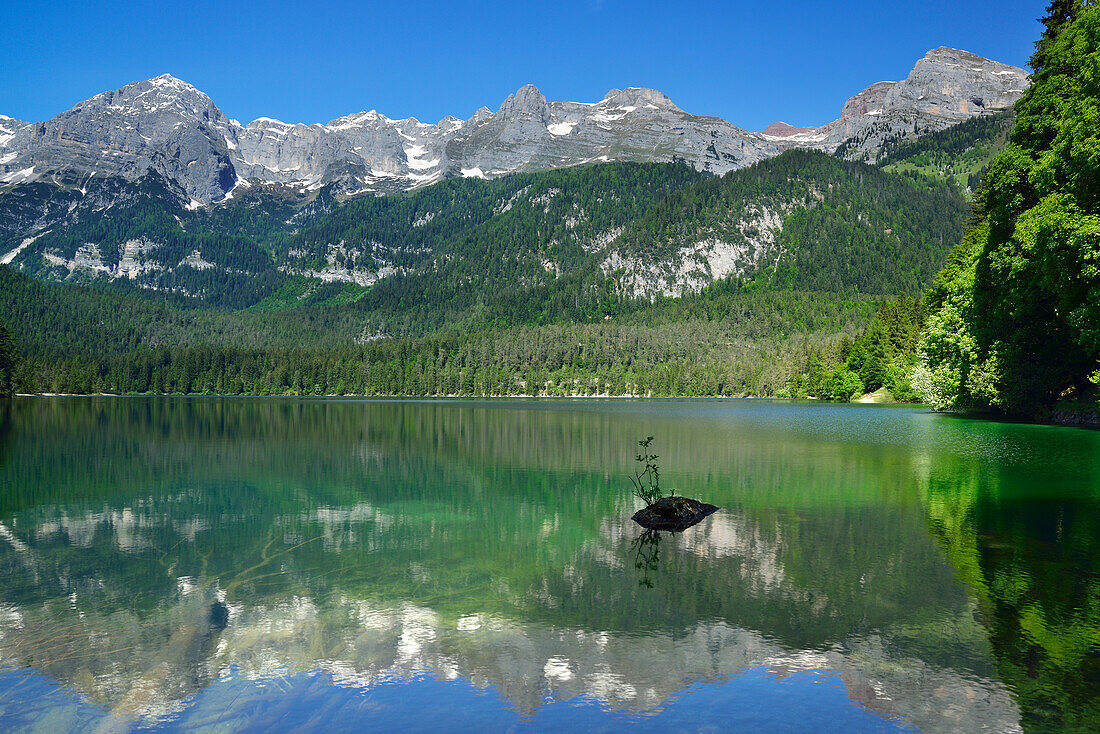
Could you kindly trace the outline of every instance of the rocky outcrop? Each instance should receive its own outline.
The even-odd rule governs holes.
[[[974,116],[1010,107],[1023,93],[1029,82],[1028,73],[1017,67],[989,60],[965,51],[941,47],[930,51],[918,61],[906,79],[899,82],[887,81],[875,83],[849,99],[843,106],[840,118],[820,127],[794,128],[784,123],[775,123],[760,134],[782,147],[809,147],[840,154],[848,158],[873,160],[884,142],[901,137],[911,137],[940,130]]]
[[[0,187],[6,183],[15,184],[32,179],[34,173],[33,168],[19,168],[15,161],[19,156],[16,144],[12,142],[18,133],[25,128],[31,127],[29,123],[5,116],[0,114]]]
[[[796,208],[807,208],[816,204],[820,196],[785,201],[753,202],[735,221],[723,222],[721,227],[705,231],[680,247],[672,257],[659,261],[611,246],[601,266],[605,274],[616,276],[623,294],[633,298],[678,297],[687,292],[697,292],[713,281],[732,275],[745,275],[780,257],[778,241],[785,217]],[[606,244],[613,245],[615,237],[611,237]]]
[[[692,499],[678,496],[672,496],[661,498],[638,511],[631,517],[635,522],[648,530],[669,531],[682,531],[698,523],[718,510],[718,507]]]
[[[0,187],[42,179],[78,180],[94,176],[120,176],[134,180],[153,169],[182,188],[195,206],[225,201],[248,179],[313,191],[332,183],[347,195],[392,193],[427,185],[449,176],[492,177],[522,170],[546,169],[603,161],[684,161],[701,170],[722,173],[779,153],[777,146],[718,118],[689,116],[662,93],[647,89],[611,90],[600,103],[549,103],[535,86],[525,85],[492,112],[482,107],[466,122],[450,116],[432,125],[414,119],[392,120],[374,111],[352,114],[324,124],[290,124],[263,117],[244,126],[227,118],[204,93],[168,74],[98,95],[45,123],[29,124],[4,118],[0,123]]]

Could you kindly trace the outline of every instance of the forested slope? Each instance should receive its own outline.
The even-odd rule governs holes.
[[[960,188],[970,191],[976,190],[985,171],[1000,152],[1006,147],[1009,135],[1015,123],[1014,112],[1010,109],[973,118],[941,131],[925,135],[915,140],[897,141],[886,145],[877,165],[891,172],[915,172],[936,177],[953,179]]]
[[[652,393],[657,394],[839,396],[883,386],[907,396],[901,351],[882,348],[893,326],[879,306],[894,293],[919,294],[957,237],[967,205],[956,187],[921,176],[902,176],[813,152],[795,151],[717,179],[676,164],[607,164],[482,180],[454,180],[404,195],[341,201],[327,192],[296,198],[255,187],[228,206],[190,212],[155,178],[98,214],[91,201],[77,206],[77,220],[41,237],[55,259],[88,254],[88,238],[97,238],[100,269],[51,264],[65,284],[48,284],[8,268],[0,269],[0,317],[8,321],[25,358],[17,379],[21,391],[196,392],[410,394]],[[703,239],[748,251],[763,239],[765,255],[726,272],[701,265],[692,247]],[[681,266],[694,261],[702,274],[672,294],[636,292],[629,278]],[[153,280],[102,276],[120,266],[145,269]],[[30,248],[13,261],[13,267],[51,277],[31,267],[36,251]],[[157,242],[138,256],[113,243]],[[919,322],[920,306],[906,300],[905,324]],[[558,356],[546,346],[563,339],[579,344]],[[764,209],[774,214],[767,222],[745,223]]]

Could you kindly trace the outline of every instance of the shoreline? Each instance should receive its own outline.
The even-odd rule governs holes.
[[[11,398],[221,398],[248,399],[363,400],[445,401],[514,400],[642,400],[665,401],[757,401],[803,403],[827,405],[869,405],[915,407],[924,407],[919,403],[851,401],[831,401],[813,397],[796,398],[746,395],[742,396],[718,395],[700,396],[678,395],[592,394],[578,393],[559,395],[537,394],[456,394],[434,395],[382,394],[371,395],[359,394],[265,394],[243,393],[227,394],[209,393],[14,393]]]
[[[199,398],[270,399],[384,401],[555,401],[621,401],[630,400],[720,402],[749,401],[834,405],[924,408],[929,410],[925,404],[868,399],[871,394],[847,402],[823,400],[815,397],[795,398],[768,396],[664,396],[624,394],[574,394],[560,395],[498,394],[480,395],[387,395],[335,394],[313,395],[273,394],[137,393],[15,393],[12,398]],[[1092,429],[1100,429],[1100,407],[1065,406],[1053,410],[1051,416],[1039,420],[991,414],[947,411],[943,414],[966,419]]]

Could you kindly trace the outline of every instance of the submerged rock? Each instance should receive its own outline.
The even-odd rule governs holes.
[[[631,518],[643,527],[652,530],[682,531],[696,524],[717,510],[718,507],[685,497],[674,496],[662,498],[635,513]]]
[[[229,618],[229,610],[226,604],[221,601],[216,601],[211,607],[208,619],[211,629],[219,631],[223,630],[227,627]]]

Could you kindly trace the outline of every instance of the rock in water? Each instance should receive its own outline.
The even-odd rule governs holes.
[[[662,498],[635,513],[631,518],[640,525],[650,530],[682,531],[696,524],[717,510],[718,507],[685,497],[674,496]]]
[[[229,610],[226,604],[221,601],[216,601],[211,607],[208,619],[211,629],[220,631],[226,628],[229,620]]]

